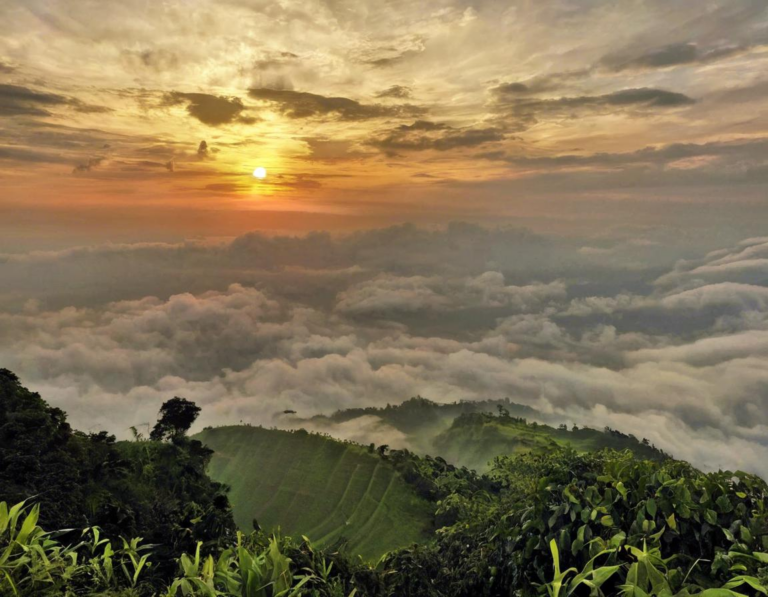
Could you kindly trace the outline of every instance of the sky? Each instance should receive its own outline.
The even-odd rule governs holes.
[[[685,225],[699,229],[749,226],[764,216],[768,120],[764,100],[768,86],[768,6],[765,0],[569,0],[537,1],[269,0],[0,0],[0,249],[58,248],[82,241],[182,239],[192,236],[235,236],[255,229],[271,231],[348,230],[409,222],[437,224],[458,220],[513,223],[544,232],[572,234],[636,223]],[[262,182],[251,175],[259,165],[269,172]]]
[[[570,423],[633,433],[703,468],[741,468],[768,476],[768,36],[768,0],[592,0],[433,2],[342,0],[0,0],[0,363],[69,414],[75,427],[127,436],[129,426],[152,422],[162,401],[181,394],[204,407],[199,425],[245,422],[275,426],[286,408],[307,416],[355,406],[382,406],[419,394],[436,401],[510,398]],[[368,420],[358,423],[363,435],[372,429]]]

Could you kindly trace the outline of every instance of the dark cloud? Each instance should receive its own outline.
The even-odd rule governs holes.
[[[301,118],[335,116],[342,120],[356,121],[387,117],[411,117],[423,114],[425,109],[410,104],[390,106],[374,104],[367,105],[351,99],[342,97],[328,97],[311,93],[288,90],[270,89],[250,89],[249,96],[258,100],[272,103],[282,113],[291,118]]]
[[[394,85],[390,87],[377,93],[376,96],[378,98],[386,98],[407,99],[412,96],[412,91],[410,87],[399,85]]]
[[[202,93],[193,93],[171,92],[165,96],[164,105],[172,105],[187,104],[187,110],[189,114],[203,123],[212,126],[218,126],[242,120],[241,113],[246,109],[240,97],[232,97],[218,96]]]
[[[356,57],[359,62],[378,68],[386,68],[395,66],[418,54],[422,53],[425,49],[426,39],[424,36],[416,34],[409,34],[392,40],[391,43],[385,43],[369,48],[362,52]]]
[[[61,95],[34,91],[28,88],[9,84],[0,84],[0,115],[5,116],[27,115],[38,116],[48,116],[52,114],[45,108],[52,106],[60,106],[69,104],[71,100]]]
[[[262,59],[257,60],[253,63],[253,67],[257,70],[268,70],[283,67],[285,64],[293,62],[299,59],[299,55],[286,51],[281,51],[277,52],[267,52]]]
[[[50,107],[70,107],[79,112],[90,113],[99,113],[112,111],[106,107],[87,104],[80,100],[52,93],[32,90],[26,87],[7,84],[0,84],[0,116],[16,116],[20,115],[31,116],[51,116]]]
[[[4,74],[8,74],[12,73],[16,71],[16,67],[13,66],[2,61],[0,61],[0,73]]]
[[[83,163],[79,164],[73,169],[72,174],[80,174],[90,172],[96,168],[103,164],[106,159],[105,157],[94,157]]]
[[[179,56],[175,52],[161,48],[136,51],[123,50],[123,60],[135,68],[149,69],[160,73],[178,69],[180,62]]]
[[[60,155],[32,149],[17,147],[0,146],[0,160],[5,160],[26,162],[33,163],[68,163],[67,159]]]
[[[615,113],[623,111],[639,113],[687,107],[697,102],[684,94],[661,89],[649,88],[632,88],[601,95],[566,96],[557,98],[544,98],[518,97],[519,94],[511,93],[504,87],[495,87],[492,91],[494,109],[510,120],[507,124],[517,130],[524,130],[537,122],[541,118],[574,118],[584,112],[600,113],[611,111]]]
[[[644,165],[662,167],[681,160],[704,157],[721,158],[728,161],[754,164],[763,161],[768,162],[768,138],[759,138],[722,142],[714,142],[702,144],[688,143],[678,143],[660,147],[647,147],[638,151],[620,153],[566,154],[554,156],[541,156],[515,155],[500,151],[480,153],[477,157],[491,160],[502,161],[528,168],[562,168],[590,166],[608,168]],[[711,162],[701,167],[714,168]]]
[[[615,72],[639,69],[661,69],[683,65],[700,64],[705,64],[732,57],[743,53],[749,50],[750,46],[735,45],[718,47],[707,49],[702,49],[694,42],[671,44],[634,57],[629,58],[619,55],[606,56],[602,61],[603,66]]]
[[[370,140],[369,144],[383,151],[389,155],[396,155],[398,151],[419,151],[430,150],[445,151],[462,148],[475,147],[486,143],[504,140],[505,134],[501,129],[493,127],[479,129],[475,128],[454,128],[443,123],[419,120],[409,125],[401,125]]]
[[[491,90],[494,95],[500,98],[512,98],[539,94],[554,91],[560,91],[567,87],[572,83],[586,79],[591,73],[592,69],[584,69],[575,71],[557,72],[537,76],[521,81],[504,82],[498,85]]]
[[[197,154],[199,158],[204,159],[209,157],[209,149],[207,141],[203,140],[198,144]]]

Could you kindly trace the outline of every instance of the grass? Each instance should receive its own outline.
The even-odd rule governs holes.
[[[316,544],[324,547],[345,539],[348,552],[372,560],[391,550],[427,539],[432,529],[432,505],[415,495],[412,489],[389,464],[361,447],[302,432],[290,432],[245,426],[229,426],[208,429],[195,436],[215,451],[209,469],[211,478],[231,486],[230,498],[236,522],[241,529],[250,531],[254,518],[266,530],[279,530],[293,536],[306,535]]]
[[[634,438],[587,428],[571,430],[559,429],[546,425],[531,425],[513,418],[505,420],[497,417],[476,416],[462,420],[458,419],[453,426],[436,437],[433,443],[437,453],[451,463],[484,472],[490,469],[489,463],[495,457],[501,455],[515,455],[530,452],[547,452],[559,446],[570,447],[580,453],[592,452],[605,448],[620,450],[629,449],[642,458],[659,459],[663,455],[653,448],[642,444]]]

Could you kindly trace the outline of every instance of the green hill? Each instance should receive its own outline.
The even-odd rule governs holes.
[[[195,437],[215,451],[208,470],[212,479],[232,486],[229,495],[238,527],[249,531],[255,518],[264,529],[281,528],[282,532],[293,536],[306,535],[317,545],[326,546],[344,540],[350,553],[359,554],[368,559],[376,558],[389,550],[425,540],[432,531],[433,505],[418,496],[389,463],[359,446],[302,431],[291,432],[244,426],[230,426],[204,430]]]
[[[497,400],[463,401],[448,403],[439,403],[417,396],[395,405],[388,404],[384,407],[351,408],[337,411],[329,415],[319,415],[309,419],[314,423],[327,424],[332,436],[332,425],[349,421],[364,416],[376,416],[407,436],[410,447],[423,454],[430,453],[435,454],[433,439],[451,427],[455,419],[461,415],[477,413],[497,412],[499,407],[503,408],[513,416],[535,419],[545,422],[558,422],[548,415],[541,413],[530,407],[512,402],[508,399]],[[300,426],[304,419],[298,417],[292,422]]]
[[[630,435],[611,429],[599,430],[575,427],[569,430],[563,424],[558,428],[536,423],[528,423],[525,419],[512,417],[505,413],[501,416],[478,413],[463,414],[456,418],[450,428],[436,436],[433,441],[436,452],[449,462],[483,472],[487,471],[493,458],[502,455],[517,455],[529,452],[543,453],[562,447],[569,447],[581,453],[592,452],[605,448],[620,450],[631,450],[637,457],[657,460],[667,457],[664,453]]]

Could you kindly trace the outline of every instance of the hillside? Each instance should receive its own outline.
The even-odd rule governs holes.
[[[638,458],[659,459],[666,457],[664,453],[638,440],[632,436],[611,429],[601,430],[575,427],[569,430],[563,424],[558,428],[536,423],[528,423],[525,419],[512,417],[505,413],[500,416],[475,413],[458,416],[450,427],[432,440],[437,453],[450,462],[482,472],[489,471],[492,459],[501,455],[517,455],[530,452],[537,453],[546,453],[561,447],[569,447],[581,453],[593,452],[606,448],[632,451]]]
[[[231,426],[205,430],[195,437],[215,451],[209,467],[209,474],[214,480],[232,486],[229,495],[236,522],[241,529],[250,530],[254,519],[265,529],[279,528],[285,533],[295,536],[306,535],[316,544],[326,547],[344,539],[350,553],[373,559],[390,550],[425,540],[432,530],[433,505],[418,496],[389,463],[361,447],[301,431],[291,432],[244,426]]]
[[[375,416],[406,436],[407,446],[418,453],[442,457],[450,463],[483,472],[489,470],[491,459],[501,455],[514,455],[529,452],[541,453],[557,447],[570,447],[581,453],[608,448],[619,450],[629,449],[639,457],[657,459],[667,455],[631,435],[612,429],[599,430],[588,428],[568,427],[554,415],[542,413],[531,407],[513,402],[508,399],[437,403],[418,396],[399,404],[382,407],[357,408],[338,411],[328,416],[317,416],[310,419],[314,423],[326,423],[329,434],[334,435],[333,424],[345,423],[364,416]],[[305,420],[297,417],[293,424],[298,428]]]
[[[439,403],[417,396],[398,404],[388,404],[384,407],[351,408],[337,411],[329,415],[319,415],[308,419],[316,424],[327,424],[329,432],[333,435],[332,424],[344,423],[365,416],[375,416],[406,435],[410,447],[423,454],[436,452],[433,442],[434,438],[451,427],[456,418],[466,414],[496,412],[501,407],[513,416],[526,418],[543,422],[556,422],[548,415],[541,413],[530,407],[512,402],[508,398],[499,400],[463,401],[448,403]],[[296,417],[292,424],[298,427],[306,420]]]

